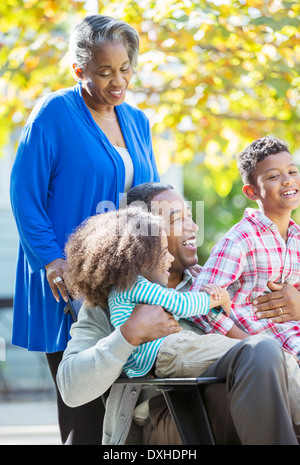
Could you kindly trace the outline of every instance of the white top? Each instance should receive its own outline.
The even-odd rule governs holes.
[[[122,158],[125,166],[125,187],[124,192],[126,192],[132,187],[134,172],[134,168],[133,163],[131,157],[127,148],[120,147],[118,146],[114,146],[114,147],[118,152]]]

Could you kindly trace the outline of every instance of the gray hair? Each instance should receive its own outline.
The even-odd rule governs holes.
[[[91,15],[86,17],[74,27],[70,37],[69,47],[72,63],[76,63],[80,67],[84,69],[88,62],[93,59],[94,52],[106,43],[111,42],[121,42],[126,48],[132,68],[136,68],[138,62],[139,46],[139,36],[135,29],[125,22],[108,16],[100,15]]]

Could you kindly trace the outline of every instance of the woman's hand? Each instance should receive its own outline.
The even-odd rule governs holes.
[[[62,296],[65,302],[68,302],[68,296],[66,288],[63,279],[64,272],[66,267],[66,261],[62,257],[51,262],[45,266],[46,272],[46,276],[54,297],[58,303],[60,299],[59,292]]]
[[[124,338],[131,344],[137,346],[143,343],[149,342],[174,333],[181,331],[181,329],[178,323],[171,314],[165,311],[161,306],[155,305],[138,304],[136,305],[127,321],[121,325],[121,332]]]

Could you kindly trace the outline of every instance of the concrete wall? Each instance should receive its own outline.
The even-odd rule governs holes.
[[[18,243],[18,236],[17,231],[10,206],[9,191],[10,173],[14,157],[13,148],[9,147],[5,152],[3,157],[0,158],[0,299],[6,298],[10,298],[13,296],[15,271]]]
[[[2,158],[0,158],[0,397],[7,399],[12,397],[30,393],[42,394],[46,396],[53,396],[54,386],[49,371],[44,354],[36,352],[29,352],[25,349],[14,346],[11,343],[12,326],[13,314],[11,305],[7,305],[13,300],[16,263],[18,246],[18,234],[10,206],[9,193],[10,174],[14,156],[14,151],[12,147],[9,147]]]

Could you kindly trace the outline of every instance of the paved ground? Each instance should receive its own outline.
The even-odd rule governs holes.
[[[30,352],[24,349],[11,345],[12,321],[12,308],[0,308],[0,342],[5,340],[5,353],[0,351],[0,445],[53,445],[60,444],[60,437],[57,422],[57,411],[54,390],[54,386],[44,353]]]
[[[57,413],[55,400],[40,400],[36,401],[26,401],[0,402],[0,445],[60,445],[59,429],[57,423]]]

